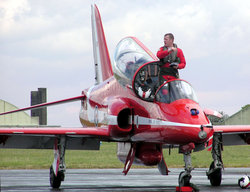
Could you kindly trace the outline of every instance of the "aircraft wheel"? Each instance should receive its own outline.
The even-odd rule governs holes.
[[[210,174],[209,177],[208,177],[212,186],[219,186],[221,185],[222,175],[221,168],[219,168],[217,169]],[[214,162],[212,162],[209,169],[210,170],[214,169]]]
[[[182,171],[179,175],[179,180],[178,178],[179,184],[179,186],[190,186],[190,183],[191,175],[188,174],[184,171]]]
[[[53,166],[51,166],[50,169],[50,186],[53,188],[59,188],[61,184],[61,181],[65,180],[64,179],[64,173],[60,171],[58,172],[57,177],[54,173]]]

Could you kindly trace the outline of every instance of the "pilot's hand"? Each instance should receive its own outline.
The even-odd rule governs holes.
[[[178,69],[178,65],[176,65],[172,67],[175,69]]]
[[[173,51],[177,51],[177,48],[173,47],[171,47],[172,52]]]
[[[174,62],[170,64],[170,67],[177,69],[178,69],[178,65],[180,65],[176,62]]]

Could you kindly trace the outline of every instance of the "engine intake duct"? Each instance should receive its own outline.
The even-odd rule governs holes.
[[[131,113],[132,113],[130,108],[124,108],[118,113],[117,118],[117,125],[114,125],[110,126],[111,130],[111,136],[112,136],[119,140],[122,140],[128,137],[131,132],[132,128],[132,117]]]
[[[130,101],[128,98],[116,98],[112,101],[114,102],[109,106],[109,114],[113,115],[111,116],[116,116],[116,123],[109,125],[110,132],[110,136],[118,140],[123,140],[127,138],[130,134],[132,130],[133,114],[133,108],[131,108]]]
[[[130,129],[131,127],[132,122],[131,115],[131,109],[127,108],[126,108],[122,110],[121,110],[118,115],[117,119],[119,128],[124,129]]]

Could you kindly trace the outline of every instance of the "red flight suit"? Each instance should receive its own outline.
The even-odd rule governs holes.
[[[179,48],[177,48],[177,54],[176,56],[180,59],[180,63],[178,65],[178,69],[182,69],[185,68],[186,64],[185,58],[183,53],[181,49]],[[164,51],[164,47],[162,47],[158,50],[157,55],[157,57],[160,59],[162,59],[169,55],[171,52],[172,54],[172,49],[171,51],[165,50]],[[164,75],[163,78],[167,80],[174,79],[176,78],[174,76]],[[170,67],[170,63],[166,63],[161,66],[161,67],[165,67],[169,68]]]

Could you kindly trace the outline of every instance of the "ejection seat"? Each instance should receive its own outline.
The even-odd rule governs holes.
[[[159,73],[160,75],[159,61],[154,61],[152,62],[146,63],[139,68],[136,72],[133,79],[133,89],[137,96],[144,100],[148,101],[152,101],[154,100],[156,91],[160,85],[159,82]]]

